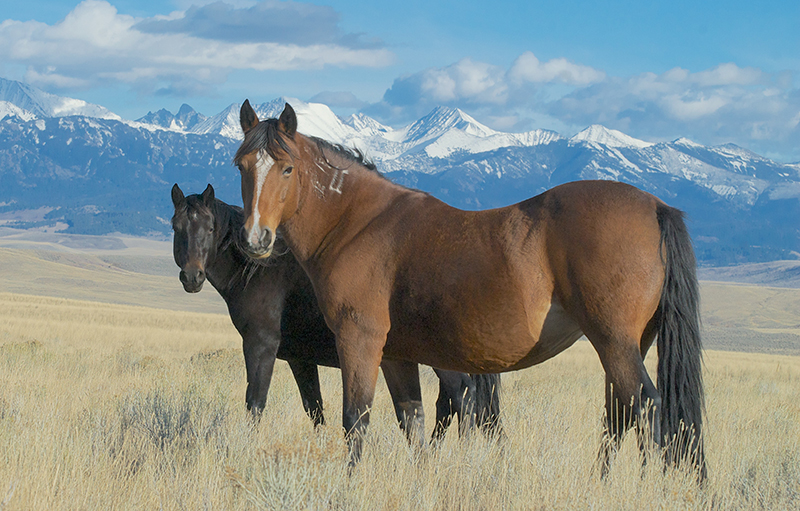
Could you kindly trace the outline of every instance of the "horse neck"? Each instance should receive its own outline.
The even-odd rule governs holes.
[[[214,207],[216,256],[213,260],[207,261],[206,270],[207,278],[214,288],[227,300],[233,284],[242,274],[245,268],[247,259],[237,246],[235,240],[237,233],[236,215],[229,205],[217,200]]]
[[[304,265],[326,249],[334,231],[342,231],[345,236],[350,232],[356,232],[384,209],[390,197],[405,190],[358,163],[335,155],[330,156],[333,164],[315,149],[306,153],[315,155],[302,179],[300,185],[300,195],[297,212],[280,229],[297,259]]]

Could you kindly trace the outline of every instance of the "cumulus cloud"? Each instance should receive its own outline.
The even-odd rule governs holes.
[[[557,58],[543,63],[531,52],[525,52],[517,58],[508,73],[509,79],[516,83],[528,82],[537,83],[545,83],[560,82],[573,85],[586,85],[601,81],[605,78],[605,73],[588,66],[573,63],[563,58]]]
[[[430,68],[415,74],[397,79],[385,95],[385,100],[394,105],[409,105],[424,99],[438,104],[458,102],[491,103],[501,103],[505,102],[506,88],[505,79],[503,70],[495,66],[466,58],[454,64],[441,68]]]
[[[800,91],[795,87],[790,72],[771,74],[755,68],[726,63],[695,72],[678,67],[659,74],[649,72],[627,77],[608,76],[604,71],[561,58],[541,62],[532,52],[524,52],[506,69],[467,58],[448,66],[428,69],[397,78],[385,93],[382,101],[366,108],[365,112],[389,124],[400,124],[418,118],[440,104],[463,108],[496,129],[521,130],[539,127],[558,130],[568,135],[596,123],[620,130],[638,138],[655,141],[671,140],[685,135],[705,144],[735,143],[772,157],[797,161],[800,151],[795,147],[800,141]]]
[[[509,69],[467,58],[445,67],[429,68],[413,74],[397,78],[385,93],[381,103],[369,107],[368,112],[388,119],[400,112],[405,116],[418,115],[438,105],[466,106],[494,111],[493,115],[506,121],[513,116],[502,113],[504,109],[520,103],[520,98],[533,98],[536,92],[531,90],[531,86],[566,85],[572,87],[595,82],[604,79],[605,74],[588,66],[576,64],[562,58],[541,62],[529,51],[519,57]]]
[[[253,7],[238,9],[220,2],[164,17],[140,19],[118,13],[115,7],[103,0],[85,0],[54,26],[34,21],[23,22],[8,20],[0,24],[0,58],[28,66],[27,80],[32,84],[73,86],[77,83],[93,85],[104,82],[118,82],[185,90],[179,83],[194,82],[199,85],[219,83],[233,70],[285,70],[318,69],[324,66],[359,67],[384,66],[393,61],[392,53],[375,43],[365,43],[359,35],[345,34],[338,29],[338,15],[332,9],[294,2],[262,2]],[[296,16],[308,22],[312,29],[304,32],[289,22]],[[272,15],[276,15],[274,25],[262,25]],[[259,33],[258,26],[271,34]]]
[[[646,73],[627,78],[613,78],[574,91],[548,104],[546,108],[549,114],[575,126],[599,123],[634,134],[639,137],[661,140],[686,136],[707,144],[731,142],[772,153],[791,138],[800,107],[800,93],[780,76],[770,76],[759,69],[739,67],[731,62],[706,70],[693,73],[677,67],[662,74]]]

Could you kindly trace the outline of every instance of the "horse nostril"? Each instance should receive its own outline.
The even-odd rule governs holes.
[[[273,238],[272,235],[272,231],[268,228],[264,228],[260,236],[259,242],[262,247],[268,247],[271,243]]]
[[[249,230],[242,228],[240,235],[243,242],[243,246],[253,253],[259,253],[263,252],[269,248],[274,240],[274,236],[272,230],[267,227],[261,228],[254,226],[253,229]]]
[[[186,286],[190,286],[194,287],[198,285],[202,285],[205,280],[206,276],[204,270],[194,270],[184,271],[182,270],[179,276],[180,282]]]

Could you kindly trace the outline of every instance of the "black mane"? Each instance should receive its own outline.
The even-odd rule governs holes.
[[[380,174],[374,162],[366,158],[362,151],[356,148],[347,148],[340,144],[336,144],[317,137],[308,137],[315,142],[324,158],[326,151],[331,152],[349,161],[362,166],[369,170]]]
[[[242,158],[246,155],[257,151],[264,150],[273,158],[277,159],[279,152],[293,156],[292,152],[280,133],[277,119],[269,119],[260,122],[245,134],[244,140],[238,149],[233,159],[234,165],[238,165]],[[362,166],[368,170],[380,174],[375,164],[370,160],[358,149],[345,147],[340,144],[333,143],[317,137],[307,137],[314,142],[327,163],[337,169],[326,157],[326,152],[335,154],[348,161]]]
[[[292,152],[279,132],[278,119],[269,119],[260,122],[245,134],[244,140],[235,154],[233,161],[234,165],[237,165],[245,155],[265,149],[274,159],[279,151],[292,156]]]

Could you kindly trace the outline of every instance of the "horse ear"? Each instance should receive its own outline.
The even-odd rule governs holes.
[[[203,201],[206,206],[210,207],[214,203],[215,197],[215,193],[213,188],[211,184],[208,184],[207,187],[201,196]]]
[[[259,122],[259,120],[256,113],[250,104],[248,99],[246,99],[243,104],[240,110],[240,122],[243,132],[246,133],[256,126]]]
[[[173,204],[176,209],[180,207],[185,201],[185,196],[180,188],[176,182],[173,187],[171,192],[172,200]]]
[[[297,128],[297,118],[294,110],[287,102],[284,109],[279,118],[279,128],[290,137],[294,138]]]

